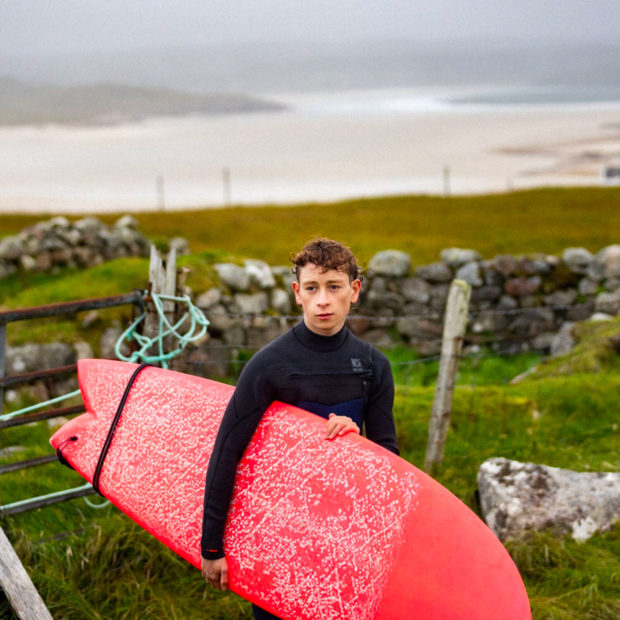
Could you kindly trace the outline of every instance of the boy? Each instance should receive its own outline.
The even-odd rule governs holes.
[[[265,410],[275,400],[298,406],[326,418],[325,439],[329,440],[348,432],[359,432],[362,427],[369,439],[398,454],[392,410],[394,394],[393,379],[388,359],[376,349],[353,335],[344,325],[352,304],[358,300],[362,286],[359,265],[349,248],[332,240],[320,238],[310,242],[292,258],[296,280],[292,285],[296,300],[303,310],[303,321],[255,354],[244,369],[224,415],[210,461],[206,480],[202,544],[202,571],[207,582],[219,589],[228,590],[228,569],[222,542],[224,527],[233,489],[236,468]],[[276,618],[254,605],[254,619]]]

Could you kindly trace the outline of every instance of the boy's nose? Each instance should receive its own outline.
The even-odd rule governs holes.
[[[328,300],[328,296],[326,291],[322,289],[319,292],[318,302],[320,305],[324,305]]]

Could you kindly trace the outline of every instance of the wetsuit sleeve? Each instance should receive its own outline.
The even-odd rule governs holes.
[[[231,500],[237,466],[259,423],[264,412],[272,402],[270,383],[262,370],[266,367],[261,363],[260,356],[256,356],[246,366],[241,375],[237,386],[225,411],[218,433],[207,471],[204,500],[201,554],[205,559],[217,559],[224,556],[223,545],[223,534],[228,511]]]
[[[366,409],[364,421],[364,427],[367,438],[398,455],[399,451],[397,447],[395,425],[393,415],[394,391],[394,382],[390,364],[387,358],[377,350],[373,350],[373,357],[375,372],[375,378]]]

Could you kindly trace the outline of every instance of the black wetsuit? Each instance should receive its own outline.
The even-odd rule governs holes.
[[[315,334],[302,322],[258,352],[245,367],[223,417],[207,472],[201,552],[206,559],[216,559],[224,556],[222,540],[225,522],[231,499],[237,465],[268,406],[275,400],[298,406],[326,418],[331,412],[352,418],[369,439],[398,454],[392,410],[394,397],[394,387],[390,364],[383,354],[344,328],[336,335],[327,337]]]

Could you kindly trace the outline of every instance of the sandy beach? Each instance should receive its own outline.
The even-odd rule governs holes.
[[[452,105],[419,91],[379,91],[373,92],[281,97],[291,108],[288,112],[206,117],[158,118],[120,126],[88,127],[57,126],[0,128],[0,212],[76,213],[208,207],[236,204],[297,203],[394,194],[476,194],[544,186],[601,185],[603,166],[620,163],[620,102],[572,105]]]

